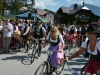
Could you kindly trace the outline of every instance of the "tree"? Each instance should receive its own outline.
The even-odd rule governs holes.
[[[20,8],[24,5],[26,1],[24,0],[0,0],[0,14],[3,15],[4,15],[4,9],[7,9],[12,11],[17,10],[16,12],[20,11],[19,10],[19,8]]]
[[[44,9],[46,11],[50,11],[48,9]]]

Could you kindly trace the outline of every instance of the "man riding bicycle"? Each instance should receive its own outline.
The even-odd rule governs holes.
[[[73,24],[68,31],[66,35],[66,39],[68,40],[67,45],[70,40],[71,40],[74,45],[76,46],[76,42],[77,30]]]
[[[25,27],[22,33],[21,34],[22,39],[24,39],[27,45],[27,47],[26,54],[28,52],[29,44],[30,31],[29,23],[26,21],[25,23]]]
[[[39,55],[37,56],[40,56],[42,47],[42,39],[43,41],[46,36],[46,31],[43,26],[42,28],[40,25],[41,24],[37,22],[36,21],[35,26],[32,30],[32,32],[31,39],[34,40],[34,38],[37,39],[39,39]]]

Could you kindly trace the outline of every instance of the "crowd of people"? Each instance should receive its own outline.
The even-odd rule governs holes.
[[[39,56],[40,56],[42,48],[42,43],[41,43],[45,38],[45,44],[49,42],[50,44],[48,50],[57,50],[58,52],[50,56],[51,60],[51,67],[56,67],[61,63],[65,61],[67,62],[73,58],[77,57],[78,56],[87,50],[88,52],[91,56],[90,60],[87,66],[85,74],[88,72],[92,74],[93,75],[100,69],[100,57],[99,59],[100,53],[100,48],[99,44],[100,44],[99,38],[100,30],[99,26],[96,24],[84,25],[80,26],[60,24],[54,24],[50,22],[46,23],[40,22],[41,21],[36,22],[32,21],[28,21],[12,20],[8,19],[4,21],[3,22],[0,18],[0,50],[3,50],[3,53],[9,53],[10,51],[10,49],[16,48],[21,44],[21,40],[24,39],[26,40],[27,48],[29,47],[29,40],[33,40],[38,38],[39,39]],[[65,46],[67,47],[68,43],[71,40],[74,46],[79,46],[80,48],[77,52],[70,57],[65,60],[64,59],[64,55],[63,50]],[[89,44],[87,47],[87,41],[89,40]],[[87,40],[85,40],[86,36],[89,39]],[[67,40],[65,44],[64,40],[64,39]],[[28,52],[28,49],[25,51]]]

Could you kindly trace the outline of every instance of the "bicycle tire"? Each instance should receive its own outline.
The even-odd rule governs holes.
[[[36,48],[36,52],[35,55],[36,53],[39,58],[39,46],[37,46]]]
[[[48,75],[48,74],[50,67],[51,66],[49,66],[47,61],[45,61],[41,64],[40,64],[36,70],[34,75]],[[45,65],[47,67],[44,69]],[[43,67],[42,71],[41,68],[41,67]],[[39,74],[39,70],[41,70],[40,72]],[[44,70],[44,73],[43,71]]]
[[[26,53],[31,49],[27,46],[28,44],[27,45],[25,42],[24,47],[26,51]]]
[[[35,49],[33,47],[31,58],[31,65],[34,61],[35,57]]]
[[[55,71],[56,74],[59,75],[61,74],[64,68],[65,64],[66,63],[61,63],[63,64],[59,65]],[[60,69],[60,70],[59,71],[59,69]]]

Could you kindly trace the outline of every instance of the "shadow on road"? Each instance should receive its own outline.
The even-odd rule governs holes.
[[[22,64],[27,65],[31,65],[31,63],[29,59],[29,57],[25,56],[9,56],[11,57],[6,57],[0,60],[4,60],[4,61],[8,60],[12,60],[21,61]]]

